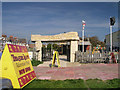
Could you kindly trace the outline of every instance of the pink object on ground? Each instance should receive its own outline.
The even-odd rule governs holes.
[[[42,79],[43,80],[47,79],[51,79],[51,77],[38,77],[38,79]]]

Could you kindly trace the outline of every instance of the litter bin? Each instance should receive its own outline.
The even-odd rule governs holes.
[[[110,56],[108,56],[105,61],[105,63],[109,63],[109,59],[110,61],[109,57]]]

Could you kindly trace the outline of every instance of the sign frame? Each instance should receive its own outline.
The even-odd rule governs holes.
[[[15,45],[11,44],[6,44],[1,58],[0,63],[2,66],[0,70],[3,70],[1,71],[2,73],[2,78],[6,78],[11,80],[13,87],[13,88],[17,88],[18,89],[22,88],[35,79],[36,77],[34,70],[32,66],[31,61],[29,57],[29,56],[26,46]]]

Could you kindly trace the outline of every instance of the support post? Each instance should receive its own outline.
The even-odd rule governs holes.
[[[37,41],[36,43],[35,41],[36,51],[38,51],[38,60],[41,61],[42,61],[42,42],[41,41]]]
[[[110,24],[110,50],[112,53],[112,26]]]
[[[70,62],[75,62],[75,52],[78,51],[78,41],[71,41],[70,48]]]
[[[82,31],[82,52],[84,52],[84,28]]]

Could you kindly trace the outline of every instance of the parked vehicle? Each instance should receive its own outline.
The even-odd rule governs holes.
[[[0,90],[11,90],[13,88],[11,80],[4,78],[0,78]]]

